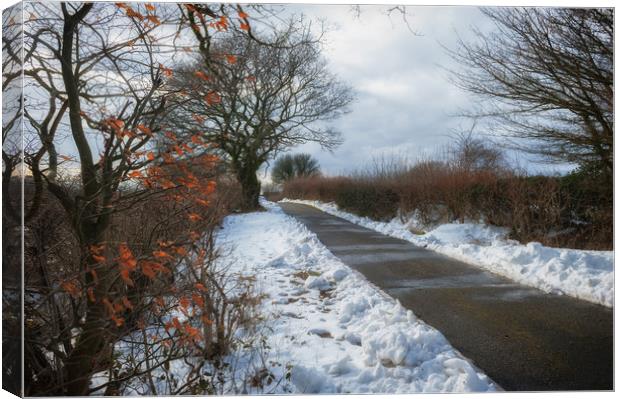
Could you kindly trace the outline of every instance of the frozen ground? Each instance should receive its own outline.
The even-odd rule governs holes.
[[[283,213],[275,204],[263,202],[268,211],[228,216],[216,240],[238,272],[256,277],[257,289],[267,294],[261,306],[269,332],[266,336],[269,348],[267,363],[273,365],[274,383],[264,389],[268,393],[391,393],[495,391],[497,386],[459,354],[439,332],[426,324],[332,255],[305,226]]]
[[[614,282],[613,251],[592,251],[546,247],[539,243],[533,242],[523,245],[513,240],[506,239],[506,229],[471,223],[452,223],[440,225],[422,235],[414,234],[407,228],[416,222],[411,220],[404,224],[397,218],[388,223],[375,221],[339,210],[335,204],[316,201],[286,199],[282,201],[295,202],[314,206],[326,212],[365,227],[390,236],[406,240],[507,277],[517,282],[549,292],[568,295],[610,307],[614,304]]]

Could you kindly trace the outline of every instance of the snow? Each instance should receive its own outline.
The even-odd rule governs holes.
[[[422,321],[337,258],[303,224],[284,214],[276,204],[262,202],[267,211],[227,216],[216,240],[226,258],[237,272],[256,277],[255,289],[265,294],[260,310],[265,319],[267,348],[265,364],[276,365],[269,369],[274,375],[273,383],[265,387],[265,392],[276,393],[388,393],[496,391],[497,387],[491,380],[454,349],[442,334]]]
[[[335,204],[316,201],[283,199],[282,202],[292,202],[310,205],[351,222],[387,235],[402,239],[488,270],[511,279],[522,284],[534,287],[550,293],[563,294],[611,307],[614,301],[614,258],[613,251],[594,251],[547,247],[537,242],[531,242],[525,245],[506,238],[508,229],[490,226],[478,223],[449,223],[436,226],[424,234],[415,234],[410,231],[410,227],[418,225],[417,220],[409,220],[404,223],[397,218],[389,222],[379,222],[339,210]]]

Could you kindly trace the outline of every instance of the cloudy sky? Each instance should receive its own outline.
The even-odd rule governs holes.
[[[467,95],[448,81],[448,74],[442,67],[455,66],[442,47],[455,48],[458,35],[467,38],[472,26],[490,28],[490,23],[477,7],[407,7],[408,27],[398,12],[387,15],[388,6],[361,6],[361,14],[357,18],[349,6],[309,5],[302,8],[304,14],[319,19],[324,19],[331,28],[326,37],[325,53],[333,71],[354,88],[357,98],[351,107],[351,112],[333,124],[343,133],[344,143],[331,154],[312,144],[295,148],[291,152],[309,152],[318,158],[325,174],[335,174],[362,168],[377,156],[394,154],[411,159],[433,153],[450,140],[449,135],[456,129],[469,127],[469,122],[455,116],[461,108],[467,108],[470,100]]]
[[[325,174],[332,175],[354,171],[369,165],[374,158],[393,155],[413,161],[419,158],[437,153],[448,143],[455,131],[468,129],[472,122],[455,115],[471,106],[472,98],[449,82],[447,69],[457,67],[442,46],[452,49],[456,48],[458,36],[468,39],[474,26],[484,30],[492,29],[492,25],[477,7],[457,6],[407,6],[407,23],[400,12],[388,13],[389,5],[360,6],[358,15],[350,5],[286,5],[284,13],[303,13],[310,18],[324,21],[329,30],[325,36],[324,53],[333,72],[353,87],[356,97],[349,113],[332,124],[343,134],[344,143],[331,153],[323,150],[318,145],[310,144],[294,148],[290,152],[309,152],[318,159]],[[526,164],[529,171],[549,171],[549,167],[536,164],[527,164],[527,160],[521,159],[520,165]],[[73,153],[68,143],[62,143],[68,153]],[[263,179],[268,180],[268,170],[263,169]]]

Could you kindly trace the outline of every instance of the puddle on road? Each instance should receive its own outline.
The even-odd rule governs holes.
[[[329,248],[333,251],[341,252],[354,251],[392,251],[411,252],[416,250],[412,248],[412,244],[401,244],[397,243],[395,244],[366,244],[344,245],[333,245]]]
[[[487,287],[509,287],[513,286],[517,287],[518,285],[503,280],[486,273],[476,273],[474,274],[456,275],[431,278],[399,279],[395,281],[393,286],[390,286],[390,290],[427,289],[456,288]]]
[[[377,250],[373,253],[364,253],[344,254],[339,251],[335,250],[332,252],[341,259],[345,263],[352,266],[358,265],[371,264],[381,265],[392,262],[412,261],[431,257],[431,259],[435,257],[427,252],[421,252],[412,250],[399,252],[395,252],[394,250],[387,250],[384,252]]]
[[[546,295],[545,293],[539,290],[527,288],[515,288],[513,289],[495,293],[491,295],[482,294],[484,295],[477,295],[476,298],[477,299],[485,301],[495,301],[499,300],[511,302],[518,302],[528,298],[536,297],[540,297]]]

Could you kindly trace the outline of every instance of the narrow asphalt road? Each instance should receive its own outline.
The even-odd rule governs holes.
[[[280,203],[282,209],[302,222],[338,257],[346,264],[362,273],[367,279],[398,300],[424,321],[441,331],[451,344],[472,361],[505,390],[526,391],[555,390],[613,390],[613,314],[612,309],[568,297],[550,294],[520,284],[399,239],[389,237],[328,214],[310,206],[290,203]]]

